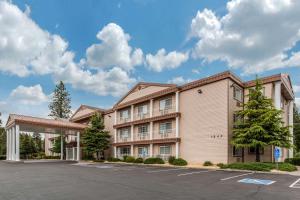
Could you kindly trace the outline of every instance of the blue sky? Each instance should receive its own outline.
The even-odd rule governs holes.
[[[244,80],[254,79],[255,75],[264,76],[279,73],[290,73],[295,89],[296,97],[300,97],[300,55],[300,21],[300,4],[287,0],[273,0],[269,1],[249,0],[235,1],[165,0],[123,0],[101,0],[63,0],[39,1],[22,0],[4,1],[0,0],[0,15],[6,16],[0,22],[1,29],[0,34],[0,110],[6,119],[7,114],[15,112],[40,116],[46,116],[48,112],[48,100],[57,80],[65,81],[72,98],[72,109],[76,109],[81,103],[99,107],[109,108],[131,87],[139,81],[183,83],[230,69]],[[12,106],[12,102],[16,102],[19,106]],[[46,70],[45,63],[50,63]],[[102,85],[100,90],[97,85]]]

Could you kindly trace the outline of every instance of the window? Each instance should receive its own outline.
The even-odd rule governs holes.
[[[120,138],[128,138],[129,136],[129,128],[122,128],[124,129],[120,129]]]
[[[233,115],[233,127],[235,128],[238,126],[236,124],[241,121],[242,118],[240,118],[242,117],[237,114],[235,112]]]
[[[120,118],[123,119],[128,119],[129,117],[129,110],[127,109],[128,110],[124,110],[120,112]]]
[[[248,154],[256,154],[256,148],[254,147],[249,147],[248,150]],[[259,150],[260,154],[264,154],[264,148],[260,148]]]
[[[123,155],[130,155],[130,147],[121,147],[120,150],[120,154]]]
[[[146,147],[138,147],[138,156],[140,157],[144,157],[148,156],[148,148]]]
[[[164,110],[171,109],[172,105],[172,99],[171,98],[167,98],[167,99],[160,100],[160,105],[159,103],[160,109],[160,110]]]
[[[148,134],[148,125],[140,125],[138,128],[138,133],[142,135],[144,135]]]
[[[171,146],[160,146],[160,155],[170,155],[171,153]]]
[[[233,147],[233,156],[236,157],[241,157],[242,155],[243,148],[242,150],[242,148],[238,148],[234,146]]]
[[[144,115],[148,113],[148,109],[147,105],[142,105],[138,107],[138,115],[140,116]]]
[[[238,101],[242,102],[243,94],[242,93],[242,89],[236,86],[232,87],[234,88],[234,99],[238,100]]]
[[[165,123],[160,123],[159,128],[159,133],[162,134],[168,133],[172,131],[172,122],[163,122]]]

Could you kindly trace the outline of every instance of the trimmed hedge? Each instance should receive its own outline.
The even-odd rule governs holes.
[[[274,163],[231,163],[233,164],[229,164],[221,166],[222,169],[239,169],[244,170],[261,171],[271,171],[272,169],[276,169],[276,164]],[[296,171],[297,169],[294,165],[287,163],[279,163],[278,165],[278,169],[281,171]]]
[[[6,160],[6,155],[0,155],[0,160]]]
[[[173,163],[176,158],[174,156],[170,156],[168,159],[168,163],[170,164],[174,164]]]
[[[143,163],[144,162],[143,158],[136,158],[134,162],[135,163]]]
[[[45,156],[44,159],[60,159],[62,157],[58,156]]]
[[[300,158],[287,158],[286,160],[285,158],[285,163],[289,163],[295,165],[300,166]]]
[[[181,166],[186,166],[188,164],[187,161],[181,158],[177,158],[179,159],[174,159],[172,163],[172,165]]]
[[[110,157],[107,159],[107,161],[112,162],[118,162],[122,161],[118,158]]]
[[[157,158],[151,157],[153,158],[147,158],[144,162],[144,164],[164,164],[165,163],[164,160],[160,159],[162,158]]]
[[[213,166],[213,163],[210,161],[205,161],[203,164],[203,166]]]
[[[128,156],[123,160],[128,163],[133,163],[135,160],[135,158],[131,156]]]

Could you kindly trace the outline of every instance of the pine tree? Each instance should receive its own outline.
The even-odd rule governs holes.
[[[57,153],[61,153],[61,136],[57,136],[59,137],[55,137],[54,140],[53,146],[51,150],[52,152]],[[65,149],[66,143],[64,139],[63,140],[63,149]]]
[[[87,128],[86,129],[82,137],[82,142],[84,145],[85,150],[90,153],[96,153],[97,157],[97,160],[104,156],[104,151],[109,148],[110,141],[110,137],[109,132],[104,130],[105,129],[103,117],[99,114],[95,114],[91,119],[91,125]]]
[[[42,142],[41,135],[38,133],[33,133],[32,137],[36,151],[37,152],[41,152],[42,150]]]
[[[244,104],[244,109],[236,113],[240,120],[235,125],[233,132],[233,137],[231,143],[238,148],[251,147],[255,148],[256,154],[256,162],[260,162],[260,149],[270,145],[281,147],[291,148],[291,145],[289,127],[285,127],[281,117],[282,111],[275,108],[273,104],[272,100],[264,96],[262,92],[262,85],[258,78],[256,78],[256,84],[253,89],[249,89],[248,102]]]
[[[65,87],[64,83],[61,80],[60,82],[56,87],[53,94],[52,101],[49,106],[50,112],[49,116],[57,118],[61,118],[68,119],[71,113],[71,105],[70,107],[71,100],[70,96],[68,92]]]
[[[294,106],[294,115],[293,113],[294,120],[293,118],[294,122],[293,131],[294,139],[294,143],[296,152],[300,152],[300,114],[298,109],[295,103]]]

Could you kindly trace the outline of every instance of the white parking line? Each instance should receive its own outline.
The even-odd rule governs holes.
[[[179,174],[176,176],[183,176],[195,174],[204,173],[209,172],[211,171],[199,171],[195,172],[191,172],[187,173]]]
[[[300,190],[300,178],[297,180],[288,187],[292,188],[299,188]]]
[[[185,170],[188,168],[177,168],[175,169],[168,169],[158,170],[148,171],[148,173],[154,173],[161,172],[174,171],[181,170]]]
[[[234,176],[221,179],[222,181],[231,179],[243,176],[254,174],[254,172],[250,172],[252,173],[248,173]]]

